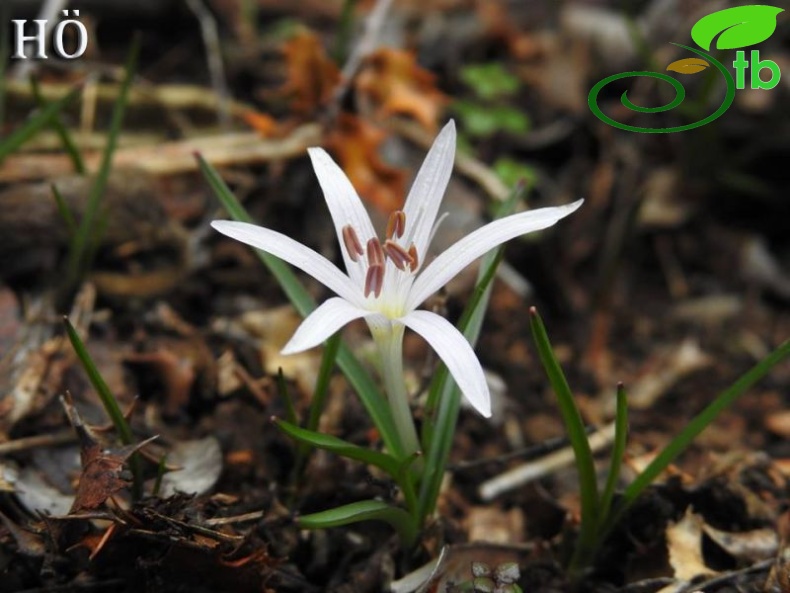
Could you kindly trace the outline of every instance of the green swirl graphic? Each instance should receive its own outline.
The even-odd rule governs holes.
[[[736,87],[733,77],[723,64],[705,52],[694,48],[674,43],[678,46],[702,56],[713,64],[725,78],[727,90],[723,103],[716,111],[702,120],[685,125],[665,128],[653,128],[636,126],[620,123],[603,113],[597,102],[598,94],[608,83],[625,78],[644,76],[658,79],[669,83],[675,90],[675,98],[668,104],[656,107],[640,107],[628,99],[626,90],[621,97],[621,103],[630,110],[642,113],[659,113],[673,109],[682,103],[685,98],[685,89],[679,81],[666,74],[646,71],[631,71],[610,76],[597,83],[591,90],[588,96],[588,103],[591,110],[599,119],[612,126],[628,131],[647,133],[668,133],[686,131],[700,127],[713,121],[725,113],[734,100]]]

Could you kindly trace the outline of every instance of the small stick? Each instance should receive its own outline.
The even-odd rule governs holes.
[[[8,455],[40,447],[57,446],[76,442],[77,438],[72,430],[67,430],[50,434],[34,435],[0,443],[0,456]]]
[[[572,464],[574,460],[574,455],[572,447],[568,446],[535,461],[523,464],[482,483],[479,489],[479,494],[483,500],[488,501],[503,493],[514,489],[551,473],[561,468]],[[594,453],[608,446],[614,441],[615,425],[613,422],[589,436],[590,447]]]
[[[256,511],[240,515],[228,517],[219,517],[207,519],[203,521],[204,524],[211,527],[220,526],[230,524],[235,524],[244,522],[253,521],[263,518],[265,513],[262,511]]]
[[[219,100],[218,109],[218,119],[221,127],[227,127],[230,120],[230,93],[226,81],[224,66],[221,54],[221,46],[216,22],[214,17],[201,0],[186,0],[186,3],[197,19],[199,23],[207,55],[208,67],[213,88]]]

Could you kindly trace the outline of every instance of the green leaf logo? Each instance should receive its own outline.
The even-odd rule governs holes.
[[[785,9],[765,5],[749,5],[725,9],[708,15],[699,20],[693,27],[691,31],[691,38],[702,48],[709,50],[714,38],[719,35],[716,44],[716,49],[736,49],[756,44],[766,40],[772,35],[776,28],[777,15]]]

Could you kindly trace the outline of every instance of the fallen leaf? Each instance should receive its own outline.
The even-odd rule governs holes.
[[[214,436],[208,436],[203,439],[179,442],[171,450],[167,458],[168,463],[178,465],[181,469],[165,474],[162,480],[161,489],[162,496],[170,496],[178,492],[189,494],[203,494],[212,488],[217,481],[222,471],[223,465],[223,458],[219,442]]]
[[[504,544],[522,541],[524,536],[525,520],[523,512],[518,508],[513,508],[506,512],[499,508],[485,506],[487,507],[473,507],[469,509],[465,521],[465,526],[468,533],[468,540],[474,542],[486,542]]]
[[[379,148],[386,138],[386,133],[362,119],[347,113],[343,113],[338,117],[337,124],[326,137],[326,147],[337,156],[344,171],[362,198],[383,212],[389,212],[402,208],[405,187],[405,172],[386,164],[379,155]]]
[[[156,436],[134,445],[125,446],[115,450],[104,449],[80,416],[68,396],[60,398],[69,419],[79,439],[82,470],[76,494],[68,513],[74,514],[99,508],[109,498],[128,486],[131,478],[123,467],[127,460],[138,450],[156,438]]]
[[[207,398],[215,391],[216,377],[216,365],[213,357],[205,343],[198,335],[187,338],[159,338],[146,342],[146,352],[127,353],[123,358],[123,362],[142,368],[147,375],[156,377],[161,384],[165,398],[163,407],[165,415],[174,416],[183,411],[189,403],[193,393],[199,400],[202,396]]]
[[[24,508],[33,513],[43,513],[53,515],[64,515],[68,513],[74,502],[74,497],[63,493],[52,485],[46,482],[39,472],[30,466],[20,470],[12,484],[15,489],[15,495]]]
[[[336,65],[327,55],[318,37],[312,32],[306,29],[298,32],[284,44],[283,51],[286,63],[286,82],[278,89],[278,94],[291,100],[289,106],[293,113],[303,116],[311,115],[316,109],[330,100],[334,89],[340,80],[340,72]]]
[[[701,575],[707,575],[715,572],[706,566],[702,556],[702,532],[704,521],[702,517],[692,512],[689,507],[682,520],[669,526],[666,531],[667,544],[670,564],[673,569],[675,578],[685,581],[689,581]]]
[[[242,112],[242,117],[246,123],[263,137],[266,138],[276,136],[279,130],[277,121],[272,117],[267,114],[252,110]]]
[[[237,319],[242,332],[258,340],[262,366],[269,375],[276,376],[280,367],[285,376],[295,380],[303,393],[312,393],[317,379],[317,371],[321,354],[315,349],[292,355],[282,355],[281,351],[300,323],[302,319],[290,305],[280,307],[246,312]]]
[[[378,117],[385,117],[395,115],[406,115],[418,121],[426,130],[434,132],[437,128],[440,113],[449,99],[435,87],[435,75],[419,66],[413,53],[408,51],[388,48],[383,48],[369,56],[356,80],[356,91],[376,104]]]
[[[683,59],[677,60],[669,64],[666,69],[668,71],[673,71],[682,74],[694,74],[702,71],[711,65],[706,60],[699,58],[685,58]]]

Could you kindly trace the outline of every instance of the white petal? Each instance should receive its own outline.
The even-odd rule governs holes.
[[[307,149],[332,218],[347,270],[354,281],[361,285],[364,281],[362,268],[350,259],[344,246],[342,230],[345,225],[352,225],[363,247],[367,240],[377,236],[368,214],[351,183],[345,174],[326,152],[321,148],[314,147]]]
[[[292,354],[312,348],[320,344],[351,321],[369,315],[369,311],[357,307],[342,298],[333,297],[322,304],[303,321],[289,341],[282,349],[282,354]]]
[[[407,248],[413,242],[421,259],[425,258],[432,229],[453,168],[456,144],[456,133],[454,121],[450,120],[441,131],[435,140],[420,169],[416,176],[405,203],[406,225],[405,234],[400,243]]]
[[[495,247],[517,236],[546,228],[551,226],[580,207],[584,200],[579,200],[571,204],[528,211],[506,217],[492,222],[462,238],[434,259],[420,274],[414,282],[407,304],[407,309],[416,308],[427,298],[448,282],[473,261]]]
[[[436,352],[445,364],[465,397],[484,417],[491,417],[490,394],[482,368],[469,342],[454,326],[445,319],[434,313],[427,311],[413,311],[399,320],[405,325],[422,336]]]
[[[285,235],[264,227],[260,227],[249,223],[219,220],[211,223],[212,227],[223,234],[278,257],[312,276],[337,294],[345,299],[357,304],[364,302],[361,287],[356,285],[332,263],[317,252]]]

